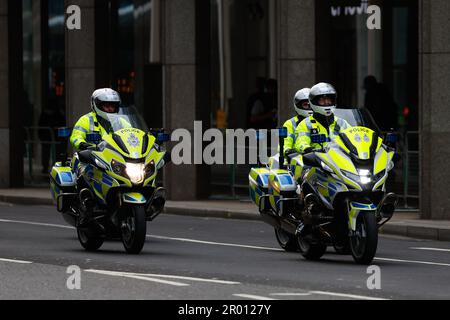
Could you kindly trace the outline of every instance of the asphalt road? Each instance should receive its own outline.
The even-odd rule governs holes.
[[[369,289],[366,284],[371,275],[365,266],[356,265],[350,256],[337,255],[331,247],[321,261],[315,262],[307,261],[298,253],[286,253],[279,248],[270,225],[256,221],[192,217],[164,214],[148,225],[147,231],[148,237],[141,255],[126,255],[121,242],[106,242],[98,252],[90,253],[83,250],[77,240],[75,229],[67,225],[53,207],[0,204],[0,299],[123,299],[200,300],[315,299],[450,299],[450,243],[381,236],[377,256],[373,263],[380,268],[380,289]],[[75,281],[72,273],[68,273],[68,267],[74,265],[80,268],[79,282]]]

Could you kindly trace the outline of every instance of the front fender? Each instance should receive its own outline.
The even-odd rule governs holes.
[[[130,192],[126,193],[123,193],[122,195],[122,199],[124,203],[133,204],[146,204],[147,200],[141,193],[135,192]]]
[[[372,203],[368,204],[351,201],[348,205],[348,217],[349,229],[353,231],[356,231],[356,223],[358,215],[362,212],[365,214],[376,214],[377,206]]]

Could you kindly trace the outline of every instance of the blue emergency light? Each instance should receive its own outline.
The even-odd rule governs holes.
[[[288,136],[288,132],[286,127],[283,127],[278,129],[278,134],[280,138],[286,138]]]
[[[160,132],[160,133],[157,134],[157,139],[158,143],[160,143],[170,141],[170,136],[169,134]]]
[[[398,141],[398,137],[396,133],[387,133],[386,136],[386,142],[389,143],[396,143]]]
[[[70,137],[71,133],[72,130],[70,128],[66,127],[61,127],[57,129],[57,136],[60,138],[66,138]]]

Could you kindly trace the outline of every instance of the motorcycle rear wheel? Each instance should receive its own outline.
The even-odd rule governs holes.
[[[277,241],[281,248],[288,252],[295,252],[299,250],[299,248],[297,240],[295,236],[288,233],[282,229],[280,228],[274,228],[275,234]]]
[[[77,233],[78,239],[83,248],[88,251],[95,251],[99,249],[102,245],[104,241],[104,238],[97,235],[96,235],[94,231],[86,229],[81,228],[77,228]]]
[[[378,238],[378,228],[375,214],[371,213],[363,213],[358,216],[356,223],[356,234],[350,237],[350,242],[351,252],[354,259],[358,264],[363,264],[367,265],[371,263],[375,255],[377,250]]]
[[[124,221],[122,221],[122,226],[121,230],[122,236],[122,242],[127,253],[132,254],[139,254],[144,246],[146,238],[146,215],[145,210],[143,206],[130,206],[128,212]]]
[[[325,244],[318,242],[320,243],[312,243],[302,237],[299,236],[297,239],[299,248],[301,253],[305,259],[310,260],[318,260],[325,254],[327,247]]]

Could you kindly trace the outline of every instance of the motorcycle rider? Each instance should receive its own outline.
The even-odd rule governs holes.
[[[294,117],[286,121],[283,125],[283,127],[287,128],[287,136],[284,140],[284,151],[285,156],[295,152],[294,148],[296,137],[295,133],[298,125],[306,118],[313,114],[310,106],[309,101],[310,88],[304,88],[296,92],[293,101],[294,108],[297,115]]]
[[[329,142],[343,130],[347,129],[350,125],[344,119],[336,117],[333,112],[336,108],[337,93],[335,89],[331,84],[325,83],[318,83],[310,89],[309,100],[313,114],[305,119],[298,125],[295,133],[296,137],[294,148],[296,152],[303,154],[316,150],[324,148],[328,142]],[[311,135],[325,134],[326,141],[322,143],[311,142]]]
[[[103,88],[94,91],[91,97],[91,107],[92,111],[82,116],[76,123],[73,129],[70,139],[71,144],[75,151],[82,152],[89,149],[94,149],[95,146],[86,141],[87,134],[97,132],[102,136],[111,130],[111,126],[108,119],[108,114],[118,114],[121,103],[121,99],[119,95],[115,90],[108,88]],[[80,199],[81,205],[80,216],[77,222],[77,227],[84,227],[88,225],[90,215],[95,204],[93,197],[88,195]],[[77,183],[80,189],[81,190],[87,187],[86,182],[82,179],[83,173],[87,166],[81,161],[76,169]]]
[[[118,114],[121,103],[121,99],[119,94],[115,90],[108,88],[103,88],[94,91],[91,97],[91,107],[92,111],[82,116],[76,123],[73,129],[70,139],[71,144],[75,150],[80,151],[85,150],[93,146],[85,140],[88,133],[99,132],[101,136],[110,130],[110,126],[108,118],[108,114]]]

